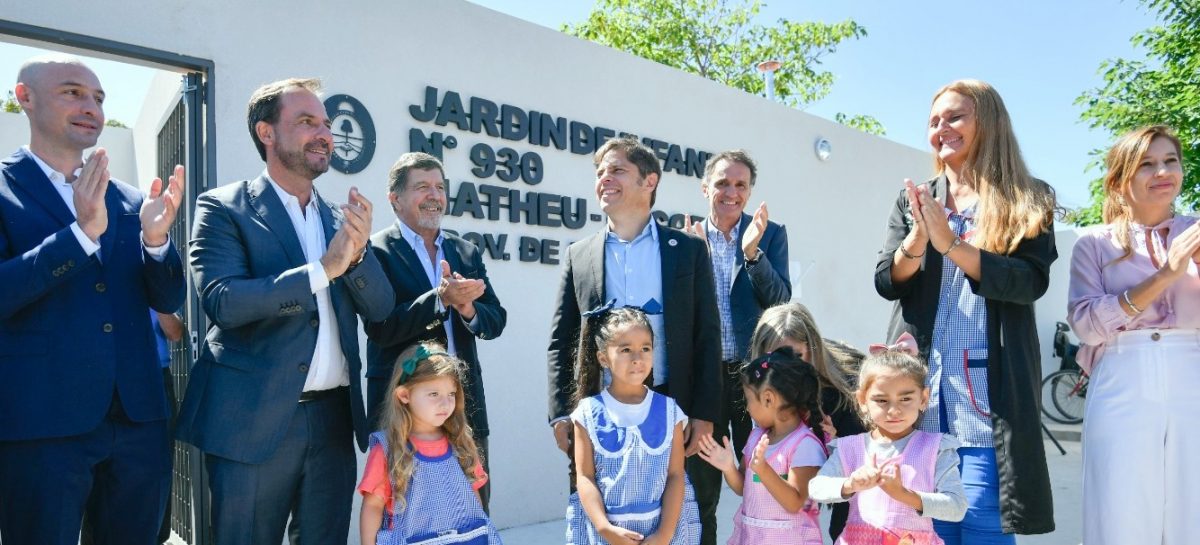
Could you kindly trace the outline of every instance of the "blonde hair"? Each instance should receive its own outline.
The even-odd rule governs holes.
[[[1105,193],[1102,209],[1102,219],[1107,224],[1112,224],[1114,233],[1124,253],[1110,264],[1129,258],[1133,253],[1129,230],[1133,212],[1123,197],[1137,172],[1141,160],[1155,138],[1166,138],[1173,144],[1181,162],[1183,158],[1181,143],[1171,128],[1164,125],[1152,125],[1133,130],[1122,135],[1112,146],[1106,156],[1106,171],[1103,181],[1103,186]]]
[[[998,92],[986,82],[970,79],[965,79],[952,82],[938,90],[933,97],[933,103],[946,92],[956,92],[970,99],[975,107],[976,125],[975,137],[963,164],[964,178],[972,182],[979,196],[978,229],[972,240],[982,249],[1001,254],[1011,254],[1023,239],[1035,237],[1051,228],[1056,207],[1053,190],[1045,183],[1032,177],[1021,155],[1008,112]],[[946,170],[946,163],[934,153],[934,168],[940,174]]]
[[[474,482],[477,478],[474,469],[482,460],[472,436],[472,430],[465,417],[465,393],[462,389],[462,373],[465,366],[462,361],[445,353],[444,348],[434,343],[420,343],[405,350],[398,356],[389,386],[388,399],[381,424],[386,437],[388,449],[388,473],[393,485],[392,498],[398,509],[405,506],[405,495],[415,468],[415,451],[409,440],[413,427],[414,418],[407,404],[400,402],[392,393],[399,386],[409,387],[442,377],[451,377],[458,389],[453,412],[441,426],[468,481]],[[435,353],[417,362],[411,375],[405,375],[403,362],[416,356],[418,348],[423,346],[427,351]]]
[[[821,387],[832,388],[841,394],[837,407],[842,408],[847,406],[854,393],[848,377],[855,373],[863,355],[846,344],[823,339],[812,314],[803,304],[790,302],[771,307],[764,311],[751,337],[749,359],[753,360],[783,345],[786,339],[801,342],[809,347],[809,363],[817,372]]]

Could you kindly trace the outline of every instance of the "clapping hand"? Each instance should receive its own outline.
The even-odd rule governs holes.
[[[769,473],[773,473],[775,470],[769,464],[767,460],[766,453],[769,447],[769,436],[765,433],[763,433],[756,445],[752,453],[750,463],[751,469],[760,476]]]
[[[184,193],[185,170],[182,165],[176,165],[173,173],[166,184],[159,178],[155,178],[152,182],[149,195],[143,202],[139,215],[142,229],[143,243],[148,247],[158,247],[167,243],[169,231],[178,211]]]
[[[880,484],[881,472],[877,464],[877,457],[873,452],[864,465],[852,472],[843,485],[843,495],[846,496],[872,488]]]
[[[897,460],[887,460],[879,470],[879,488],[889,495],[894,497],[905,491],[902,480],[901,470]]]
[[[471,320],[475,317],[474,301],[484,294],[487,284],[481,279],[469,279],[456,272],[452,272],[447,261],[443,260],[440,262],[441,272],[441,281],[438,287],[438,294],[444,305],[454,308],[465,320]]]
[[[744,257],[749,260],[757,259],[759,252],[758,246],[760,241],[768,226],[768,212],[766,203],[764,201],[755,211],[751,220],[742,236],[742,248]]]
[[[77,225],[92,242],[97,242],[102,234],[106,231],[108,222],[107,211],[104,200],[110,174],[107,169],[108,159],[104,148],[98,148],[85,162],[80,174],[72,183],[73,193],[73,203],[76,210]]]
[[[822,420],[820,425],[825,435],[825,441],[827,444],[833,442],[837,437],[837,431],[830,416],[826,414],[827,415],[822,415]]]
[[[718,444],[711,436],[701,436],[699,440],[700,442],[700,449],[699,454],[701,458],[717,469],[723,471],[737,471],[736,462],[736,456],[729,438],[723,437],[723,446]]]
[[[320,260],[330,281],[342,275],[364,257],[370,233],[372,217],[372,203],[359,193],[356,187],[351,187],[348,196],[348,202],[340,207],[345,219],[329,243],[327,250]]]
[[[707,235],[704,227],[703,222],[693,222],[690,215],[685,214],[683,231],[699,237],[702,239],[707,241]]]
[[[1174,276],[1180,276],[1188,270],[1188,260],[1199,263],[1200,253],[1200,222],[1196,222],[1181,232],[1172,242],[1168,250],[1167,263],[1162,267]]]
[[[910,179],[906,181],[906,190],[909,194],[910,206],[914,205],[913,212],[915,223],[914,231],[919,228],[924,231],[916,236],[927,236],[935,249],[941,253],[948,251],[957,235],[951,230],[944,206],[935,199],[930,193],[927,186],[913,187]]]

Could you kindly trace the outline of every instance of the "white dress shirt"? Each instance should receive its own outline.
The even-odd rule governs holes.
[[[320,259],[326,251],[326,241],[317,201],[317,195],[314,189],[308,200],[308,205],[302,209],[299,200],[281,187],[264,172],[263,176],[268,180],[283,203],[298,237],[307,263],[306,267],[311,291],[316,297],[318,313],[318,327],[316,344],[303,391],[319,391],[349,385],[348,365],[341,348],[337,320],[333,310],[328,288],[329,280]]]
[[[73,186],[67,182],[64,174],[57,171],[45,162],[27,146],[22,147],[41,169],[65,203],[73,217],[78,217],[73,200]],[[90,239],[83,231],[76,221],[69,226],[85,253],[90,256],[97,253],[100,249],[99,243]],[[160,262],[164,260],[170,240],[168,235],[168,241],[161,246],[153,247],[146,246],[143,240],[143,247],[154,260]],[[73,174],[77,179],[80,174],[81,168],[76,168]],[[110,225],[114,218],[109,218]],[[96,256],[102,259],[101,255]]]

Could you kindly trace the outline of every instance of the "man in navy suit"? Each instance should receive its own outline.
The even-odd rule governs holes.
[[[95,74],[77,59],[57,55],[31,59],[21,67],[14,95],[30,121],[30,143],[0,163],[0,444],[0,541],[13,544],[76,544],[88,494],[97,497],[87,516],[94,523],[95,543],[154,544],[171,484],[167,424],[169,414],[148,311],[175,312],[186,295],[181,260],[167,235],[182,197],[183,169],[177,166],[167,185],[155,179],[149,196],[108,176],[106,151],[98,149],[84,162],[83,151],[95,145],[104,125],[104,92]]]
[[[596,169],[595,194],[607,218],[605,229],[569,246],[557,297],[548,352],[549,418],[556,444],[571,458],[573,425],[569,420],[574,389],[575,354],[582,324],[582,314],[615,299],[619,306],[636,306],[648,312],[655,339],[653,380],[655,391],[672,397],[690,418],[685,431],[687,461],[685,466],[700,505],[705,543],[716,543],[716,504],[721,486],[720,472],[694,454],[699,451],[699,437],[714,434],[713,424],[720,420],[723,377],[719,366],[720,334],[711,269],[704,241],[677,230],[657,225],[650,214],[663,171],[653,152],[630,136],[608,140],[593,156]]]
[[[179,417],[177,437],[198,446],[206,455],[216,544],[225,545],[279,544],[287,527],[291,544],[346,544],[356,475],[355,440],[365,450],[368,427],[362,401],[357,315],[377,321],[392,310],[394,294],[374,254],[367,250],[372,204],[352,187],[346,204],[336,207],[314,188],[313,180],[328,169],[333,146],[326,109],[318,97],[320,82],[313,79],[288,79],[264,85],[253,93],[248,109],[248,128],[267,169],[257,178],[225,185],[199,196],[189,259],[200,299],[211,324],[198,362],[194,365]]]
[[[687,227],[695,234],[708,242],[717,292],[718,309],[721,322],[722,366],[726,373],[724,407],[724,415],[732,429],[731,437],[736,452],[741,453],[753,425],[747,411],[738,371],[748,354],[750,340],[759,318],[766,309],[790,300],[792,292],[788,268],[788,243],[785,226],[769,221],[766,203],[761,203],[752,216],[744,213],[757,177],[757,165],[744,150],[729,150],[712,157],[707,161],[702,191],[709,204],[709,215],[704,221]],[[718,426],[724,432],[726,424],[723,420]]]
[[[416,152],[403,154],[389,172],[389,203],[398,217],[395,223],[371,237],[371,248],[381,263],[396,293],[395,307],[385,320],[364,325],[367,336],[367,394],[369,422],[378,427],[378,415],[383,412],[383,401],[391,398],[388,383],[400,353],[417,342],[432,340],[446,346],[448,351],[466,363],[464,382],[466,414],[487,469],[487,440],[489,433],[484,389],[476,339],[494,339],[502,333],[506,323],[506,313],[489,281],[479,248],[470,242],[440,228],[447,203],[443,164],[432,155]],[[485,511],[489,505],[490,484],[485,484],[479,491]]]

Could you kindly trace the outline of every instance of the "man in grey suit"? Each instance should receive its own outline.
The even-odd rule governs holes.
[[[721,473],[696,455],[701,434],[712,434],[721,414],[722,378],[720,364],[720,331],[712,272],[704,242],[679,230],[658,226],[650,215],[662,170],[653,152],[633,138],[611,139],[595,153],[596,175],[595,190],[600,206],[608,217],[606,229],[568,247],[548,348],[549,418],[558,447],[571,456],[570,398],[574,388],[575,355],[583,314],[615,298],[618,306],[637,306],[648,312],[655,339],[653,375],[654,389],[673,398],[690,419],[685,431],[688,459],[685,465],[700,505],[705,543],[715,543],[716,523],[715,510],[721,487]]]
[[[444,170],[441,161],[428,154],[415,152],[403,154],[389,172],[389,203],[398,218],[396,222],[371,237],[371,248],[380,262],[395,292],[395,308],[383,321],[365,323],[367,338],[367,394],[369,423],[377,427],[384,400],[391,397],[388,384],[400,353],[417,342],[432,340],[447,347],[448,352],[466,363],[464,382],[466,415],[488,472],[487,439],[489,434],[484,387],[476,339],[494,339],[502,333],[506,323],[506,313],[489,281],[479,248],[470,242],[440,229],[447,202]],[[490,480],[479,491],[484,510],[489,507]]]
[[[213,528],[220,545],[280,544],[286,526],[292,544],[346,544],[356,475],[355,440],[365,450],[368,428],[362,401],[357,316],[380,320],[391,310],[394,293],[374,255],[366,250],[371,222],[372,204],[352,187],[346,204],[336,207],[317,192],[312,181],[328,169],[332,146],[329,118],[319,97],[320,82],[313,79],[290,79],[267,84],[253,92],[248,109],[248,128],[267,169],[259,177],[214,189],[198,197],[190,257],[196,288],[211,324],[201,354],[192,372],[179,418],[178,437],[204,450],[212,498]]]

